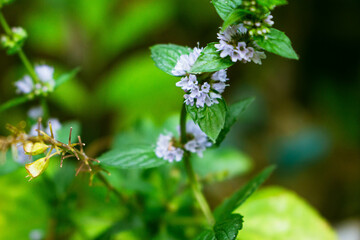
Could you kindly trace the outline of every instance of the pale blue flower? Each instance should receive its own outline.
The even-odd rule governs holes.
[[[215,47],[220,54],[220,57],[223,58],[230,57],[231,61],[235,62],[240,61],[244,63],[253,61],[254,63],[261,64],[261,59],[265,58],[265,53],[256,51],[253,47],[249,46],[245,41],[239,41],[244,38],[242,36],[247,33],[247,28],[242,24],[237,25],[233,25],[228,27],[225,31],[218,33],[219,44],[215,44]],[[264,20],[270,23],[272,16],[270,15]],[[259,29],[260,33],[261,35],[263,31],[266,31],[266,29]],[[250,42],[251,45],[254,46],[257,44]],[[260,23],[255,23],[260,26]]]
[[[55,86],[54,73],[54,68],[47,65],[38,65],[36,66],[35,67],[35,71],[39,79],[42,83],[46,84],[49,89],[47,89],[52,91]]]
[[[40,106],[36,107],[34,107],[29,110],[28,112],[28,116],[33,119],[37,120],[39,118],[43,116],[43,108]]]
[[[183,76],[190,72],[192,67],[200,55],[203,49],[204,48],[201,48],[195,47],[191,53],[187,55],[185,54],[180,56],[177,62],[177,63],[172,71],[172,74],[176,76]]]
[[[225,82],[229,80],[229,78],[227,78],[227,71],[228,70],[224,69],[222,70],[221,70],[217,72],[216,72],[212,75],[211,79],[215,81]]]
[[[34,89],[34,85],[32,80],[29,75],[25,75],[21,80],[15,82],[14,84],[17,89],[16,92],[20,94],[27,94],[31,93]]]
[[[211,107],[214,104],[218,104],[217,99],[221,98],[220,94],[224,92],[224,89],[229,85],[224,82],[228,81],[227,74],[226,70],[221,70],[214,73],[211,77],[211,81],[209,82],[198,83],[195,75],[191,75],[184,77],[178,82],[177,81],[176,86],[180,87],[187,93],[183,95],[185,104],[192,106],[196,105],[197,108],[202,108],[205,106]]]
[[[157,141],[157,145],[155,151],[156,156],[170,162],[177,161],[177,162],[181,161],[184,153],[184,150],[181,149],[173,146],[173,135],[170,133],[166,135],[160,134],[160,135]]]
[[[202,157],[205,150],[213,144],[208,140],[208,139],[207,135],[202,131],[198,125],[197,125],[192,121],[188,121],[186,127],[186,131],[188,136],[192,137],[184,146],[185,149],[190,152],[195,153],[200,157]]]
[[[273,17],[272,15],[268,15],[263,21],[270,26],[271,26],[275,23],[274,22],[273,19],[272,21]]]

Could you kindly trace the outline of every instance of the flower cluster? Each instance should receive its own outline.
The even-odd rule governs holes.
[[[177,161],[181,161],[184,153],[184,149],[190,152],[195,153],[200,157],[202,157],[205,150],[212,145],[209,141],[207,136],[193,121],[189,121],[186,128],[187,130],[187,138],[188,140],[182,147],[178,140],[174,137],[172,133],[167,133],[166,135],[160,134],[160,135],[157,141],[157,145],[155,151],[157,157],[161,158],[170,162]]]
[[[157,141],[157,146],[155,150],[157,157],[162,158],[170,162],[177,161],[181,161],[184,153],[184,150],[178,147],[175,147],[174,144],[176,140],[170,132],[166,135],[160,134],[160,135]]]
[[[14,54],[18,52],[20,50],[24,43],[27,37],[27,33],[23,28],[19,27],[15,27],[11,29],[11,35],[2,35],[0,39],[1,46],[6,49],[8,54]]]
[[[36,83],[35,84],[33,80],[29,75],[25,75],[21,80],[15,82],[15,86],[17,89],[17,93],[22,94],[33,94],[38,95],[42,93],[45,93],[53,91],[55,86],[55,81],[53,76],[54,74],[54,68],[46,65],[39,65],[35,66],[35,72],[40,82]]]
[[[248,29],[242,23],[237,25],[232,25],[228,27],[223,31],[218,34],[219,44],[215,44],[215,46],[220,53],[220,57],[223,58],[229,56],[233,62],[240,61],[244,63],[250,62],[252,61],[257,64],[262,64],[261,59],[265,59],[266,57],[265,53],[261,51],[256,50],[258,48],[255,43],[247,41],[246,40]]]
[[[180,56],[177,62],[177,63],[172,71],[172,74],[175,76],[183,76],[187,74],[191,71],[192,66],[193,66],[200,55],[203,49],[204,48],[201,48],[195,47],[191,53],[189,54],[184,54]]]
[[[206,149],[207,148],[212,146],[212,144],[209,140],[206,134],[201,130],[199,126],[194,123],[193,121],[188,121],[187,124],[186,128],[188,139],[187,143],[184,146],[185,149],[190,152],[195,153],[200,157],[203,157],[203,153]]]
[[[197,75],[189,74],[192,67],[201,53],[202,49],[198,48],[194,48],[194,50],[190,54],[186,55],[181,55],[175,67],[172,72],[175,76],[183,76],[180,81],[176,83],[176,86],[182,88],[186,93],[184,96],[186,104],[192,106],[195,104],[197,108],[201,108],[205,106],[210,106],[214,104],[219,104],[217,99],[221,99],[221,95],[228,84],[225,83],[228,81],[226,70],[221,70],[212,74],[210,78],[199,81]]]

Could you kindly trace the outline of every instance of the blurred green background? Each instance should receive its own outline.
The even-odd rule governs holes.
[[[239,149],[252,159],[255,171],[271,163],[276,163],[279,168],[268,183],[282,186],[293,190],[303,197],[334,225],[349,219],[360,219],[360,57],[359,42],[360,2],[355,0],[334,1],[290,0],[290,5],[274,9],[275,27],[285,32],[292,39],[294,47],[300,56],[300,61],[292,61],[269,54],[262,66],[251,64],[238,64],[229,71],[231,87],[226,89],[225,98],[229,104],[245,97],[256,96],[256,100],[230,134],[225,144]],[[56,67],[56,75],[79,66],[81,70],[77,78],[64,84],[49,98],[50,114],[62,121],[77,120],[82,124],[82,140],[90,145],[104,145],[93,151],[97,155],[108,147],[109,138],[132,127],[138,121],[145,118],[160,125],[170,116],[179,112],[181,106],[182,90],[175,87],[176,78],[167,75],[155,67],[150,57],[149,46],[159,43],[173,43],[193,47],[215,41],[221,20],[208,0],[36,0],[30,1],[18,0],[13,4],[4,8],[4,13],[11,26],[23,26],[28,32],[29,37],[25,45],[26,54],[36,63],[46,63]],[[10,214],[18,224],[28,224],[29,216],[36,215],[31,223],[36,228],[43,225],[49,210],[41,207],[43,200],[30,189],[24,178],[26,171],[22,169],[12,174],[0,177],[0,211],[21,211],[20,215]],[[7,57],[3,50],[0,54],[0,104],[16,96],[13,83],[23,75],[24,69],[16,56]],[[206,193],[213,206],[239,186],[239,177],[206,188]],[[5,123],[16,124],[25,118],[29,107],[38,103],[32,102],[0,114],[0,135],[7,135]],[[106,194],[105,190],[97,194],[93,200],[102,202]],[[0,214],[0,226],[10,225],[10,220]],[[92,222],[89,212],[87,217],[78,216],[80,222]],[[21,214],[25,216],[26,221],[22,223]]]

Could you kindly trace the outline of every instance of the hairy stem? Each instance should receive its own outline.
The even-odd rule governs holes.
[[[40,81],[34,70],[34,69],[31,63],[26,56],[23,50],[21,48],[18,50],[18,54],[22,62],[29,73],[31,77],[35,83],[39,83]],[[12,31],[7,22],[4,16],[0,10],[0,23],[4,30],[7,35],[12,36]]]
[[[209,206],[203,194],[202,193],[198,182],[194,171],[190,160],[191,154],[191,153],[186,151],[184,154],[184,163],[185,167],[189,180],[190,185],[194,195],[196,199],[199,204],[201,209],[207,220],[209,224],[209,225],[213,226],[215,222],[215,221]],[[187,140],[186,131],[186,113],[187,115],[185,103],[183,105],[180,118],[180,132],[181,144],[185,144]]]

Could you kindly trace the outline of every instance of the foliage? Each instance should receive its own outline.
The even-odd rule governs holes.
[[[240,213],[245,215],[246,226],[237,239],[241,240],[245,239],[252,240],[268,239],[272,240],[293,239],[305,240],[306,239],[333,240],[337,239],[334,232],[321,216],[302,199],[292,192],[278,187],[268,187],[254,194],[246,203],[235,210],[236,213]]]
[[[218,36],[219,42],[208,43],[204,48],[193,48],[172,44],[158,44],[150,48],[152,62],[147,53],[141,52],[134,56],[126,58],[125,64],[111,63],[115,55],[131,47],[134,39],[145,38],[153,31],[143,23],[161,24],[171,18],[171,8],[167,0],[145,2],[139,6],[126,3],[127,12],[120,19],[107,13],[118,6],[116,2],[76,0],[70,4],[73,11],[79,11],[78,20],[92,39],[84,39],[91,51],[82,53],[82,58],[97,62],[96,66],[89,67],[85,61],[81,67],[102,80],[99,86],[95,86],[93,91],[75,80],[79,72],[79,68],[60,74],[48,65],[35,65],[27,57],[23,48],[29,39],[30,46],[36,42],[47,49],[57,46],[53,51],[60,55],[65,53],[67,34],[77,40],[77,35],[71,35],[77,27],[67,25],[60,16],[56,16],[45,22],[39,16],[28,16],[29,38],[23,28],[10,28],[1,9],[0,22],[5,32],[1,39],[2,45],[8,55],[17,55],[27,72],[15,85],[20,95],[0,105],[0,113],[16,109],[20,104],[28,105],[40,102],[40,108],[30,110],[25,120],[16,126],[8,125],[9,135],[0,139],[0,150],[5,158],[0,160],[0,175],[22,176],[25,169],[34,181],[30,183],[4,181],[1,198],[10,203],[8,209],[0,203],[0,228],[5,228],[4,222],[20,217],[14,215],[19,204],[22,213],[20,231],[11,236],[0,232],[0,238],[22,238],[31,231],[30,238],[67,239],[185,239],[208,240],[261,239],[306,238],[332,239],[333,235],[322,219],[306,204],[284,190],[267,190],[255,193],[270,176],[276,167],[270,166],[248,181],[212,211],[203,192],[203,186],[210,187],[210,183],[224,184],[223,180],[247,175],[254,163],[246,154],[233,147],[219,147],[233,127],[253,101],[253,97],[243,99],[228,106],[222,94],[228,85],[227,70],[238,62],[261,64],[263,50],[291,59],[298,59],[289,39],[282,31],[271,28],[270,9],[287,4],[286,0],[213,0],[212,3],[223,22],[223,27]],[[98,135],[96,127],[74,121],[65,123],[55,130],[55,120],[50,118],[54,104],[70,112],[84,113],[90,119],[100,111],[120,110],[129,123],[136,117],[141,117],[133,129],[117,134],[114,139],[103,138],[88,147],[89,152],[100,157],[96,159],[86,155],[80,135],[82,128],[85,136]],[[25,207],[15,195],[6,195],[13,187],[23,189],[29,196]],[[180,114],[159,125],[178,102],[184,102]],[[225,45],[220,36],[229,29],[235,29],[236,33]],[[285,221],[296,230],[288,229],[285,233],[276,228],[276,221]],[[43,9],[45,16],[55,16],[53,8]],[[185,102],[176,91],[174,85],[183,89]],[[319,234],[314,230],[301,234],[301,229],[310,228],[322,230]],[[297,207],[301,208],[303,217],[297,222]],[[280,203],[287,210],[278,215],[277,209]],[[147,114],[156,114],[156,121],[146,119]],[[224,46],[232,49],[236,56],[226,53]],[[109,201],[100,208],[96,208],[106,197]],[[0,0],[0,8],[12,1]],[[59,9],[64,9],[65,1],[58,1]],[[39,215],[40,223],[33,221],[35,213]],[[44,130],[41,119],[49,123]],[[256,222],[264,222],[256,227]],[[242,44],[248,48],[240,49]]]

